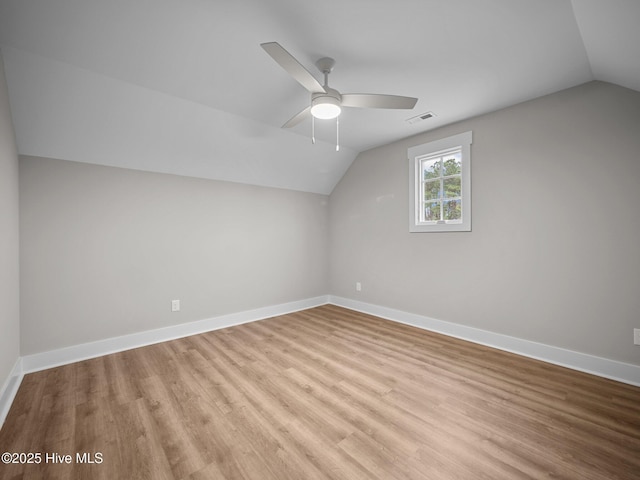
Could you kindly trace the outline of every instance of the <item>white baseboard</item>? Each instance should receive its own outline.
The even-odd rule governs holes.
[[[92,358],[153,344],[241,324],[251,322],[310,308],[328,303],[328,295],[317,297],[225,315],[177,325],[126,335],[39,353],[22,356],[22,370],[25,374]]]
[[[528,357],[633,385],[640,386],[640,366],[629,364],[518,338],[491,332],[471,327],[435,319],[394,309],[340,297],[329,295],[329,303],[401,323],[432,331]]]
[[[18,357],[11,372],[10,372],[9,376],[0,390],[0,428],[2,427],[15,397],[24,375],[22,367],[22,359]]]

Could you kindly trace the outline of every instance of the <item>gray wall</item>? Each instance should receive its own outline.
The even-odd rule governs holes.
[[[4,385],[19,356],[20,335],[19,286],[19,228],[18,157],[14,131],[10,111],[3,61],[0,53],[0,306],[0,374],[0,389]]]
[[[330,196],[330,290],[332,294],[634,364],[640,364],[640,347],[633,345],[632,328],[640,328],[640,130],[640,93],[609,84],[593,82],[362,153]],[[473,223],[470,233],[408,233],[408,147],[466,131],[473,130],[472,161]],[[362,282],[362,292],[355,292],[356,281]]]
[[[330,196],[319,195],[30,157],[20,159],[22,355],[26,355],[90,341],[327,294],[332,294],[634,364],[640,364],[640,348],[632,345],[632,328],[640,328],[640,217],[634,210],[640,203],[640,93],[601,82],[594,82],[362,153]],[[409,234],[407,147],[473,129],[472,162],[473,232],[466,233]],[[17,306],[3,331],[10,333],[6,366],[16,360]],[[3,229],[2,242],[9,240],[16,252],[17,230]],[[2,164],[3,169],[15,167],[15,147]],[[170,313],[171,299],[181,299],[182,312]],[[8,222],[16,222],[15,201]],[[355,281],[362,282],[363,292],[355,292]],[[14,138],[9,124],[1,132]],[[15,274],[7,281],[11,284],[16,291]]]
[[[20,157],[22,354],[26,355],[90,341],[324,295],[328,292],[328,196],[160,174],[33,157]],[[181,299],[181,312],[172,313],[169,307],[172,299]]]

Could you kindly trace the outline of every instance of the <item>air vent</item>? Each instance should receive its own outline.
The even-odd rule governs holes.
[[[432,112],[426,112],[406,120],[409,124],[413,124],[435,117],[435,114]]]

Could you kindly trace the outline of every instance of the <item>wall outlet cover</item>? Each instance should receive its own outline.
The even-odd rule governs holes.
[[[171,308],[172,312],[175,312],[180,311],[180,300],[172,300],[171,304]]]

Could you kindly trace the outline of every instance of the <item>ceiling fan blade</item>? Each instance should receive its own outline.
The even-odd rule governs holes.
[[[311,73],[295,59],[292,55],[276,42],[261,43],[261,47],[286,71],[298,82],[309,91],[312,93],[326,93],[325,89]]]
[[[418,101],[418,98],[391,95],[370,94],[342,94],[342,106],[361,108],[376,108],[399,109],[412,109]]]
[[[311,117],[310,111],[312,107],[308,106],[285,123],[281,128],[291,128],[297,125],[307,118]]]

